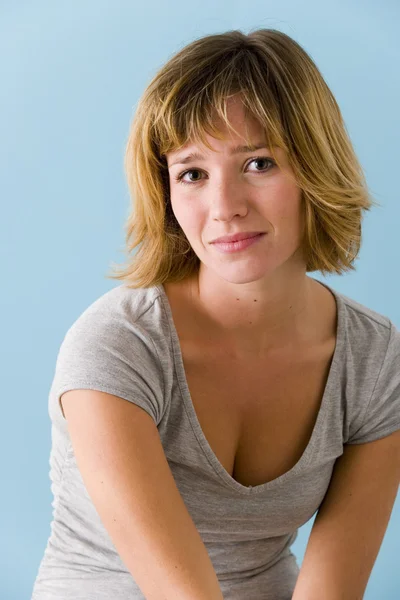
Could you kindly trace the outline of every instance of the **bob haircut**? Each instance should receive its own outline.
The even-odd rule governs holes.
[[[360,251],[362,211],[381,205],[370,196],[362,168],[356,156],[337,102],[312,59],[299,44],[283,32],[273,29],[257,29],[246,35],[238,29],[205,36],[190,43],[173,56],[155,75],[139,101],[131,126],[126,147],[124,164],[132,205],[124,228],[127,257],[126,265],[121,270],[114,264],[114,271],[105,278],[125,281],[129,288],[146,287],[184,279],[199,270],[200,260],[193,250],[173,213],[170,202],[169,174],[165,153],[180,148],[188,142],[200,143],[212,150],[204,136],[206,132],[218,139],[223,139],[214,122],[214,117],[220,118],[234,132],[226,116],[226,100],[232,95],[241,94],[245,112],[258,120],[274,159],[279,166],[279,161],[272,149],[275,145],[285,151],[302,195],[305,224],[302,249],[307,272],[320,271],[323,275],[354,270],[353,262]],[[138,251],[132,256],[131,251],[140,244]]]

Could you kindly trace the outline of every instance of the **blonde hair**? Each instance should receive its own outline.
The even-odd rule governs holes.
[[[275,161],[280,164],[272,149],[277,146],[286,152],[297,183],[302,191],[305,221],[303,246],[307,272],[319,271],[324,275],[354,270],[353,262],[360,251],[362,211],[380,205],[370,196],[363,171],[352,145],[337,102],[312,59],[299,44],[283,32],[272,29],[259,29],[246,34],[238,30],[205,36],[190,43],[173,56],[154,76],[138,103],[127,141],[124,165],[132,203],[125,227],[127,261],[121,270],[116,264],[108,278],[125,281],[129,287],[148,287],[162,283],[182,280],[199,270],[200,263],[172,211],[169,196],[169,176],[165,153],[177,149],[189,142],[199,142],[210,148],[205,137],[206,132],[222,140],[212,118],[217,115],[233,130],[226,116],[226,101],[232,95],[241,94],[246,115],[251,115],[259,121]],[[138,251],[132,256],[131,251],[140,245]]]

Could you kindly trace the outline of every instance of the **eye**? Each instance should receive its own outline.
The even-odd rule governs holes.
[[[194,185],[202,180],[193,181],[184,181],[183,178],[186,174],[191,173],[201,173],[200,169],[190,169],[181,173],[174,178],[176,182],[186,185]],[[253,162],[258,162],[267,161],[270,165],[275,166],[276,164],[271,158],[267,157],[257,157],[250,160],[249,165]],[[260,171],[256,171],[257,174],[263,174],[267,171],[272,170],[269,168],[265,168]]]

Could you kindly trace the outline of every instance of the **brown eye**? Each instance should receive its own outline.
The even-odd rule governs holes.
[[[200,174],[202,172],[196,169],[192,169],[185,172],[181,175],[178,177],[179,181],[182,181],[183,176],[190,173],[196,173]],[[195,176],[195,181],[192,180],[191,182],[194,183],[199,180],[200,180],[200,178],[198,179],[197,180]],[[185,181],[184,183],[189,183]]]
[[[252,159],[249,164],[252,162],[262,163],[265,162],[272,164],[270,165],[275,165],[274,161],[272,159],[265,157],[257,157],[259,158]]]
[[[185,185],[194,185],[200,181],[201,181],[201,178],[189,181],[185,181],[183,178],[190,173],[197,173],[201,175],[202,171],[195,169],[189,169],[178,175],[175,179],[178,183],[181,183]],[[271,168],[276,164],[273,160],[268,157],[257,157],[252,159],[248,164],[250,164],[253,162],[262,162],[260,163],[266,162],[270,164]],[[263,174],[270,169],[265,167],[259,171],[255,171],[255,173]]]

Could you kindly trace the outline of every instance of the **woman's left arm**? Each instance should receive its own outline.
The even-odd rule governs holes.
[[[343,454],[336,460],[328,489],[314,522],[293,595],[291,600],[362,600],[373,567],[384,537],[395,501],[400,481],[400,429],[381,439],[367,443],[355,445],[345,445]]]

